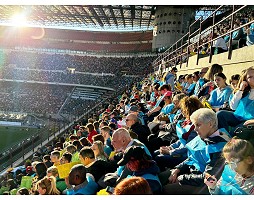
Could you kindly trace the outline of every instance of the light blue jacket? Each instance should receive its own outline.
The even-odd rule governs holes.
[[[232,88],[229,86],[227,86],[221,90],[218,88],[217,88],[210,93],[210,98],[208,100],[209,104],[213,107],[222,107],[225,102],[228,102],[229,98],[232,93]]]

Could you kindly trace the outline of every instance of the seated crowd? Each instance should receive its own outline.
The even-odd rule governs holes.
[[[101,195],[112,194],[116,195],[125,194],[228,194],[254,194],[254,152],[253,141],[247,139],[236,132],[237,128],[247,126],[252,129],[254,125],[254,67],[246,68],[241,75],[233,75],[228,83],[222,65],[214,64],[208,68],[203,68],[199,71],[176,78],[177,68],[174,67],[161,77],[148,77],[126,89],[118,98],[114,99],[101,109],[91,114],[89,118],[77,122],[61,137],[57,138],[49,145],[19,167],[9,169],[1,177],[1,183],[0,194],[33,195],[37,194],[44,195],[50,194],[57,195],[86,195],[93,194]]]

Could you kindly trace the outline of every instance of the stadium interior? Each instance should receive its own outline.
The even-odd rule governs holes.
[[[77,134],[82,126],[86,128],[90,118],[98,122],[107,111],[111,116],[116,107],[120,104],[123,94],[129,94],[130,100],[144,91],[142,86],[149,82],[149,88],[156,80],[164,82],[168,73],[173,69],[177,69],[176,83],[179,77],[209,68],[215,64],[223,65],[223,72],[226,76],[228,86],[231,75],[240,74],[249,67],[254,66],[254,6],[248,5],[141,5],[0,5],[0,134],[1,138],[0,147],[0,170],[1,174],[0,193],[4,194],[4,182],[7,174],[11,172],[16,176],[16,170],[21,169],[28,160],[33,161],[41,159],[45,155],[50,153],[62,137],[70,142],[70,135],[74,135],[80,140],[81,136]],[[150,109],[147,103],[150,99],[138,100]],[[119,122],[123,120],[128,113],[120,113]],[[217,45],[220,38],[226,44],[222,47]]]

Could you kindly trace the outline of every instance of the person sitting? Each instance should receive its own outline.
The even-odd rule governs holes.
[[[151,134],[150,130],[147,126],[140,124],[138,119],[137,115],[133,114],[128,114],[126,117],[125,122],[126,120],[126,126],[138,136],[138,140],[143,143],[143,144],[148,145],[148,142],[147,137]]]
[[[52,166],[53,164],[50,160],[50,155],[44,155],[43,157],[43,161],[47,167],[48,168]]]
[[[114,166],[110,163],[106,161],[98,159],[98,160],[95,159],[95,155],[91,147],[83,147],[79,153],[79,157],[82,164],[86,167],[86,171],[94,176],[95,182],[98,182],[101,177],[107,173],[114,172],[115,170]]]
[[[208,187],[210,193],[214,195],[223,194],[229,195],[240,194],[249,194],[254,195],[254,148],[250,142],[245,140],[239,139],[237,137],[233,137],[224,147],[222,152],[225,159],[225,163],[226,165],[222,174],[221,178],[217,181],[216,177],[210,174],[204,178],[204,182]],[[226,176],[231,175],[232,178],[228,179]]]
[[[145,122],[144,117],[144,113],[141,111],[140,110],[138,106],[136,105],[132,105],[134,106],[131,106],[128,113],[130,114],[131,113],[135,114],[135,116],[136,114],[139,120],[142,125],[146,125]]]
[[[247,120],[253,119],[254,117],[254,67],[249,67],[249,68],[245,70],[240,79],[237,89],[234,94],[234,95],[229,103],[230,107],[235,112],[223,110],[217,112],[218,122],[220,123],[218,124],[219,128],[225,128],[228,132],[230,127],[231,127],[231,131],[230,132],[233,137],[234,135],[233,131],[234,131],[236,127],[241,126]]]
[[[47,171],[47,175],[48,177],[52,176],[55,177],[56,181],[56,187],[60,192],[61,194],[67,187],[65,180],[66,179],[59,178],[59,175],[58,170],[56,166],[52,166],[48,168]]]
[[[72,162],[80,162],[79,157],[79,152],[76,147],[77,146],[75,146],[72,144],[68,145],[66,148],[67,152],[71,153],[72,155],[71,163]]]
[[[169,91],[164,94],[164,99],[165,104],[161,110],[161,112],[154,118],[153,122],[148,123],[148,126],[150,130],[152,133],[157,132],[156,130],[158,130],[159,126],[166,123],[170,121],[168,115],[172,112],[174,108],[174,104],[172,102],[172,93],[173,92]]]
[[[163,187],[163,194],[210,194],[204,182],[204,173],[215,174],[217,178],[221,175],[223,168],[224,164],[224,160],[221,156],[221,152],[223,147],[230,139],[229,135],[225,130],[218,130],[218,120],[216,116],[215,112],[210,109],[206,108],[201,108],[192,113],[190,118],[195,127],[195,131],[197,132],[198,136],[197,136],[189,142],[188,142],[186,146],[188,150],[187,152],[188,158],[173,169],[169,178],[168,179],[169,183]],[[163,174],[161,176],[165,181]],[[162,178],[161,179],[163,184]]]
[[[91,195],[96,194],[96,193],[98,189],[98,185],[94,180],[93,176],[88,173],[86,168],[85,166],[81,164],[77,164],[72,167],[68,177],[67,180],[69,187],[70,187],[66,192],[67,195]]]
[[[101,160],[108,161],[108,158],[104,151],[104,146],[102,142],[98,140],[99,141],[94,141],[91,147],[91,148],[94,152],[95,158],[97,160]]]
[[[194,90],[194,94],[192,95],[197,96],[198,96],[198,93],[199,91],[205,83],[205,81],[204,77],[207,71],[208,71],[208,67],[205,67],[201,68],[201,69],[199,73],[199,78],[197,82],[196,83]]]
[[[151,156],[151,154],[147,147],[137,139],[132,139],[128,130],[124,128],[120,128],[115,131],[114,132],[112,136],[112,144],[114,147],[115,151],[115,155],[113,158],[113,160],[118,162],[123,156],[124,150],[131,146],[142,146],[145,150],[148,155]],[[113,173],[109,173],[104,176],[99,183],[99,184],[102,188],[106,188],[106,186],[110,186],[113,187],[117,184],[123,179],[132,174],[128,169],[126,166],[118,166],[117,170]]]
[[[64,152],[66,153],[63,153],[62,157],[60,159],[60,163],[63,164],[70,163],[72,159],[72,154],[68,152]]]
[[[109,126],[104,126],[100,128],[100,131],[102,135],[104,138],[104,151],[108,156],[109,158],[109,156],[114,149],[111,143],[111,138],[112,132]]]
[[[92,137],[98,133],[96,132],[93,124],[92,123],[88,123],[86,126],[88,133],[87,138],[92,145],[93,142]]]
[[[208,99],[210,97],[210,93],[214,90],[216,86],[214,82],[214,74],[218,73],[222,73],[223,69],[221,65],[217,64],[213,64],[208,70],[204,77],[204,81],[206,82],[198,92],[197,95],[199,99],[203,98]]]
[[[153,121],[154,117],[158,115],[159,114],[161,109],[163,108],[164,104],[165,104],[163,100],[164,96],[164,95],[167,91],[171,91],[171,87],[169,85],[165,84],[161,86],[160,86],[158,90],[159,90],[160,96],[157,100],[155,106],[146,113],[148,117],[148,121]],[[145,120],[145,123],[147,123],[147,120]]]
[[[36,187],[37,187],[37,191],[38,191],[40,195],[59,195],[60,193],[60,192],[56,187],[56,182],[55,177],[52,176],[48,177],[47,176],[37,182]]]
[[[175,142],[172,140],[167,144],[170,146],[162,146],[157,150],[154,153],[154,159],[158,164],[162,172],[166,170],[167,168],[171,169],[175,167],[175,166],[179,164],[187,158],[187,149],[185,146],[188,142],[192,140],[197,134],[194,130],[194,124],[191,123],[190,119],[190,115],[195,111],[200,108],[203,108],[203,104],[195,97],[194,96],[190,97],[184,97],[180,102],[182,112],[184,116],[184,118],[177,121],[175,127],[176,125],[175,131],[177,136],[177,140]]]
[[[213,47],[212,45],[211,50],[212,55],[217,54],[219,54],[227,51],[228,50],[228,46],[227,46],[226,42],[223,37],[219,37],[221,36],[217,33],[214,33],[212,38],[214,39],[217,38],[213,43]]]
[[[156,163],[149,155],[147,155],[143,147],[137,146],[129,146],[124,152],[123,157],[118,163],[119,166],[126,166],[130,170],[132,174],[126,177],[133,177],[131,176],[141,177],[145,178],[148,182],[154,194],[162,192],[161,191],[162,187],[159,178],[158,179],[159,168]]]
[[[254,23],[253,23],[248,27],[246,27],[246,35],[247,33],[246,40],[246,45],[249,46],[250,46],[254,44]],[[254,12],[252,12],[252,15],[251,20],[254,20]]]
[[[60,165],[60,151],[55,150],[51,152],[50,156],[51,162],[52,162],[54,166],[56,166]]]
[[[216,73],[214,76],[214,81],[217,87],[217,88],[210,93],[210,97],[207,101],[212,107],[215,111],[217,111],[221,108],[226,106],[225,103],[227,103],[232,92],[232,88],[231,87],[227,85],[226,80],[227,80],[226,76],[222,73]]]
[[[193,96],[189,97],[185,96],[184,98],[180,100],[180,107],[181,113],[177,117],[174,122],[170,124],[170,129],[165,131],[160,131],[158,136],[154,135],[151,134],[148,139],[150,144],[149,145],[152,151],[152,152],[161,148],[166,149],[170,150],[169,149],[169,147],[165,147],[177,141],[179,142],[178,143],[177,147],[175,146],[173,147],[178,148],[183,148],[188,140],[189,137],[191,134],[194,127],[191,122],[190,119],[190,115],[195,111],[200,108],[204,107],[202,103],[197,99],[198,98]],[[163,162],[165,161],[164,158],[169,156],[162,156],[164,157],[159,156],[157,162],[159,159]],[[182,157],[185,157],[184,152],[186,152],[186,150],[182,149],[182,155],[180,159],[181,161]],[[163,166],[169,164],[168,162],[163,164]],[[181,142],[178,141],[179,139],[183,141]],[[174,165],[175,162],[170,163]],[[181,115],[183,115],[183,118],[181,118]],[[156,156],[159,152],[157,151]],[[170,155],[170,151],[167,151],[169,153]],[[177,155],[179,152],[178,153],[175,152]]]

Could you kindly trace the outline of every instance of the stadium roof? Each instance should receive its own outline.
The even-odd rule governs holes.
[[[153,23],[156,6],[152,5],[0,5],[0,25],[12,25],[17,20],[21,21],[22,17],[26,19],[25,26],[38,27],[59,28],[79,30],[113,31],[139,31],[152,30],[153,26]]]

